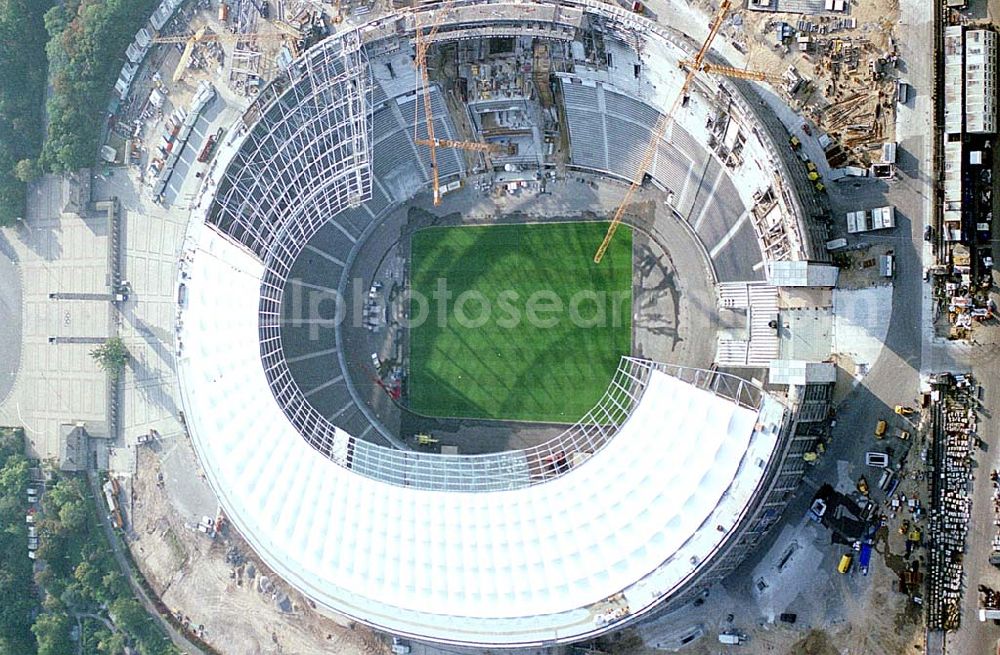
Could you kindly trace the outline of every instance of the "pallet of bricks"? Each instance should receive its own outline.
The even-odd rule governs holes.
[[[941,389],[941,405],[934,436],[941,441],[935,448],[936,453],[933,507],[931,512],[927,585],[928,627],[933,630],[953,630],[959,628],[962,581],[962,563],[971,508],[972,455],[975,441],[976,417],[971,395],[972,387],[971,380],[966,376],[955,376],[955,383]]]

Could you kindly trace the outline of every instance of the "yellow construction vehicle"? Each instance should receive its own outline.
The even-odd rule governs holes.
[[[839,563],[837,568],[838,572],[842,574],[846,574],[850,567],[853,560],[853,555],[849,553],[843,555]]]
[[[428,434],[421,433],[414,436],[418,445],[422,446],[426,446],[436,444],[440,441]]]
[[[662,139],[667,126],[678,107],[684,104],[692,82],[697,72],[702,70],[705,59],[712,43],[717,35],[732,4],[732,0],[722,0],[718,10],[712,22],[707,36],[693,59],[685,60],[690,64],[687,68],[682,61],[681,65],[686,71],[685,78],[675,103],[666,114],[662,114],[651,132],[651,136],[642,160],[634,174],[630,185],[612,218],[605,236],[594,256],[594,264],[600,264],[623,218],[626,208],[637,188],[641,186],[647,170],[651,164],[656,151],[658,142]]]

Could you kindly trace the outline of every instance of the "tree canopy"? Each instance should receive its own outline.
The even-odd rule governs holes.
[[[43,137],[42,120],[47,69],[44,45],[44,14],[53,3],[49,0],[5,0],[0,3],[0,110],[0,225],[8,225],[25,213],[25,181],[38,171],[37,162]]]
[[[123,340],[119,337],[113,337],[108,339],[105,343],[93,349],[90,354],[97,362],[100,368],[107,372],[111,377],[116,377],[122,373],[128,360],[129,354]]]
[[[103,498],[93,498],[85,477],[59,476],[45,491],[34,525],[40,538],[37,558],[45,562],[33,579],[32,560],[27,557],[28,538],[26,518],[28,511],[29,462],[25,455],[23,431],[0,427],[0,599],[0,653],[24,655],[64,655],[77,652],[77,646],[71,639],[71,632],[79,622],[82,630],[79,639],[83,652],[98,655],[121,655],[128,644],[142,655],[177,655],[177,650],[133,596],[130,586],[119,571],[97,517],[102,508]],[[40,590],[40,596],[29,591],[36,587]]]
[[[93,164],[107,116],[106,112],[114,82],[125,61],[124,52],[138,30],[143,27],[159,0],[66,0],[61,4],[53,7],[44,15],[44,25],[50,37],[46,49],[51,70],[52,91],[47,106],[49,117],[48,133],[43,152],[45,167],[55,172],[76,170]]]
[[[27,529],[25,518],[28,509],[27,490],[29,479],[29,465],[24,453],[23,434],[18,430],[0,429],[0,598],[5,599],[0,605],[0,653],[31,653],[35,651],[35,637],[30,629],[31,623],[30,616],[36,600],[24,591],[30,589],[32,581],[31,561],[27,557]]]

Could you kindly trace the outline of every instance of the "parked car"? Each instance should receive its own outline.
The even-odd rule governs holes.
[[[827,509],[827,505],[822,498],[816,498],[813,502],[809,510],[809,518],[816,522],[820,522]]]

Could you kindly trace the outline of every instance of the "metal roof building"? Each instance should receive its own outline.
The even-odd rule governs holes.
[[[997,132],[997,35],[995,31],[984,29],[966,30],[965,37],[965,115],[966,129],[967,133],[990,134]]]

